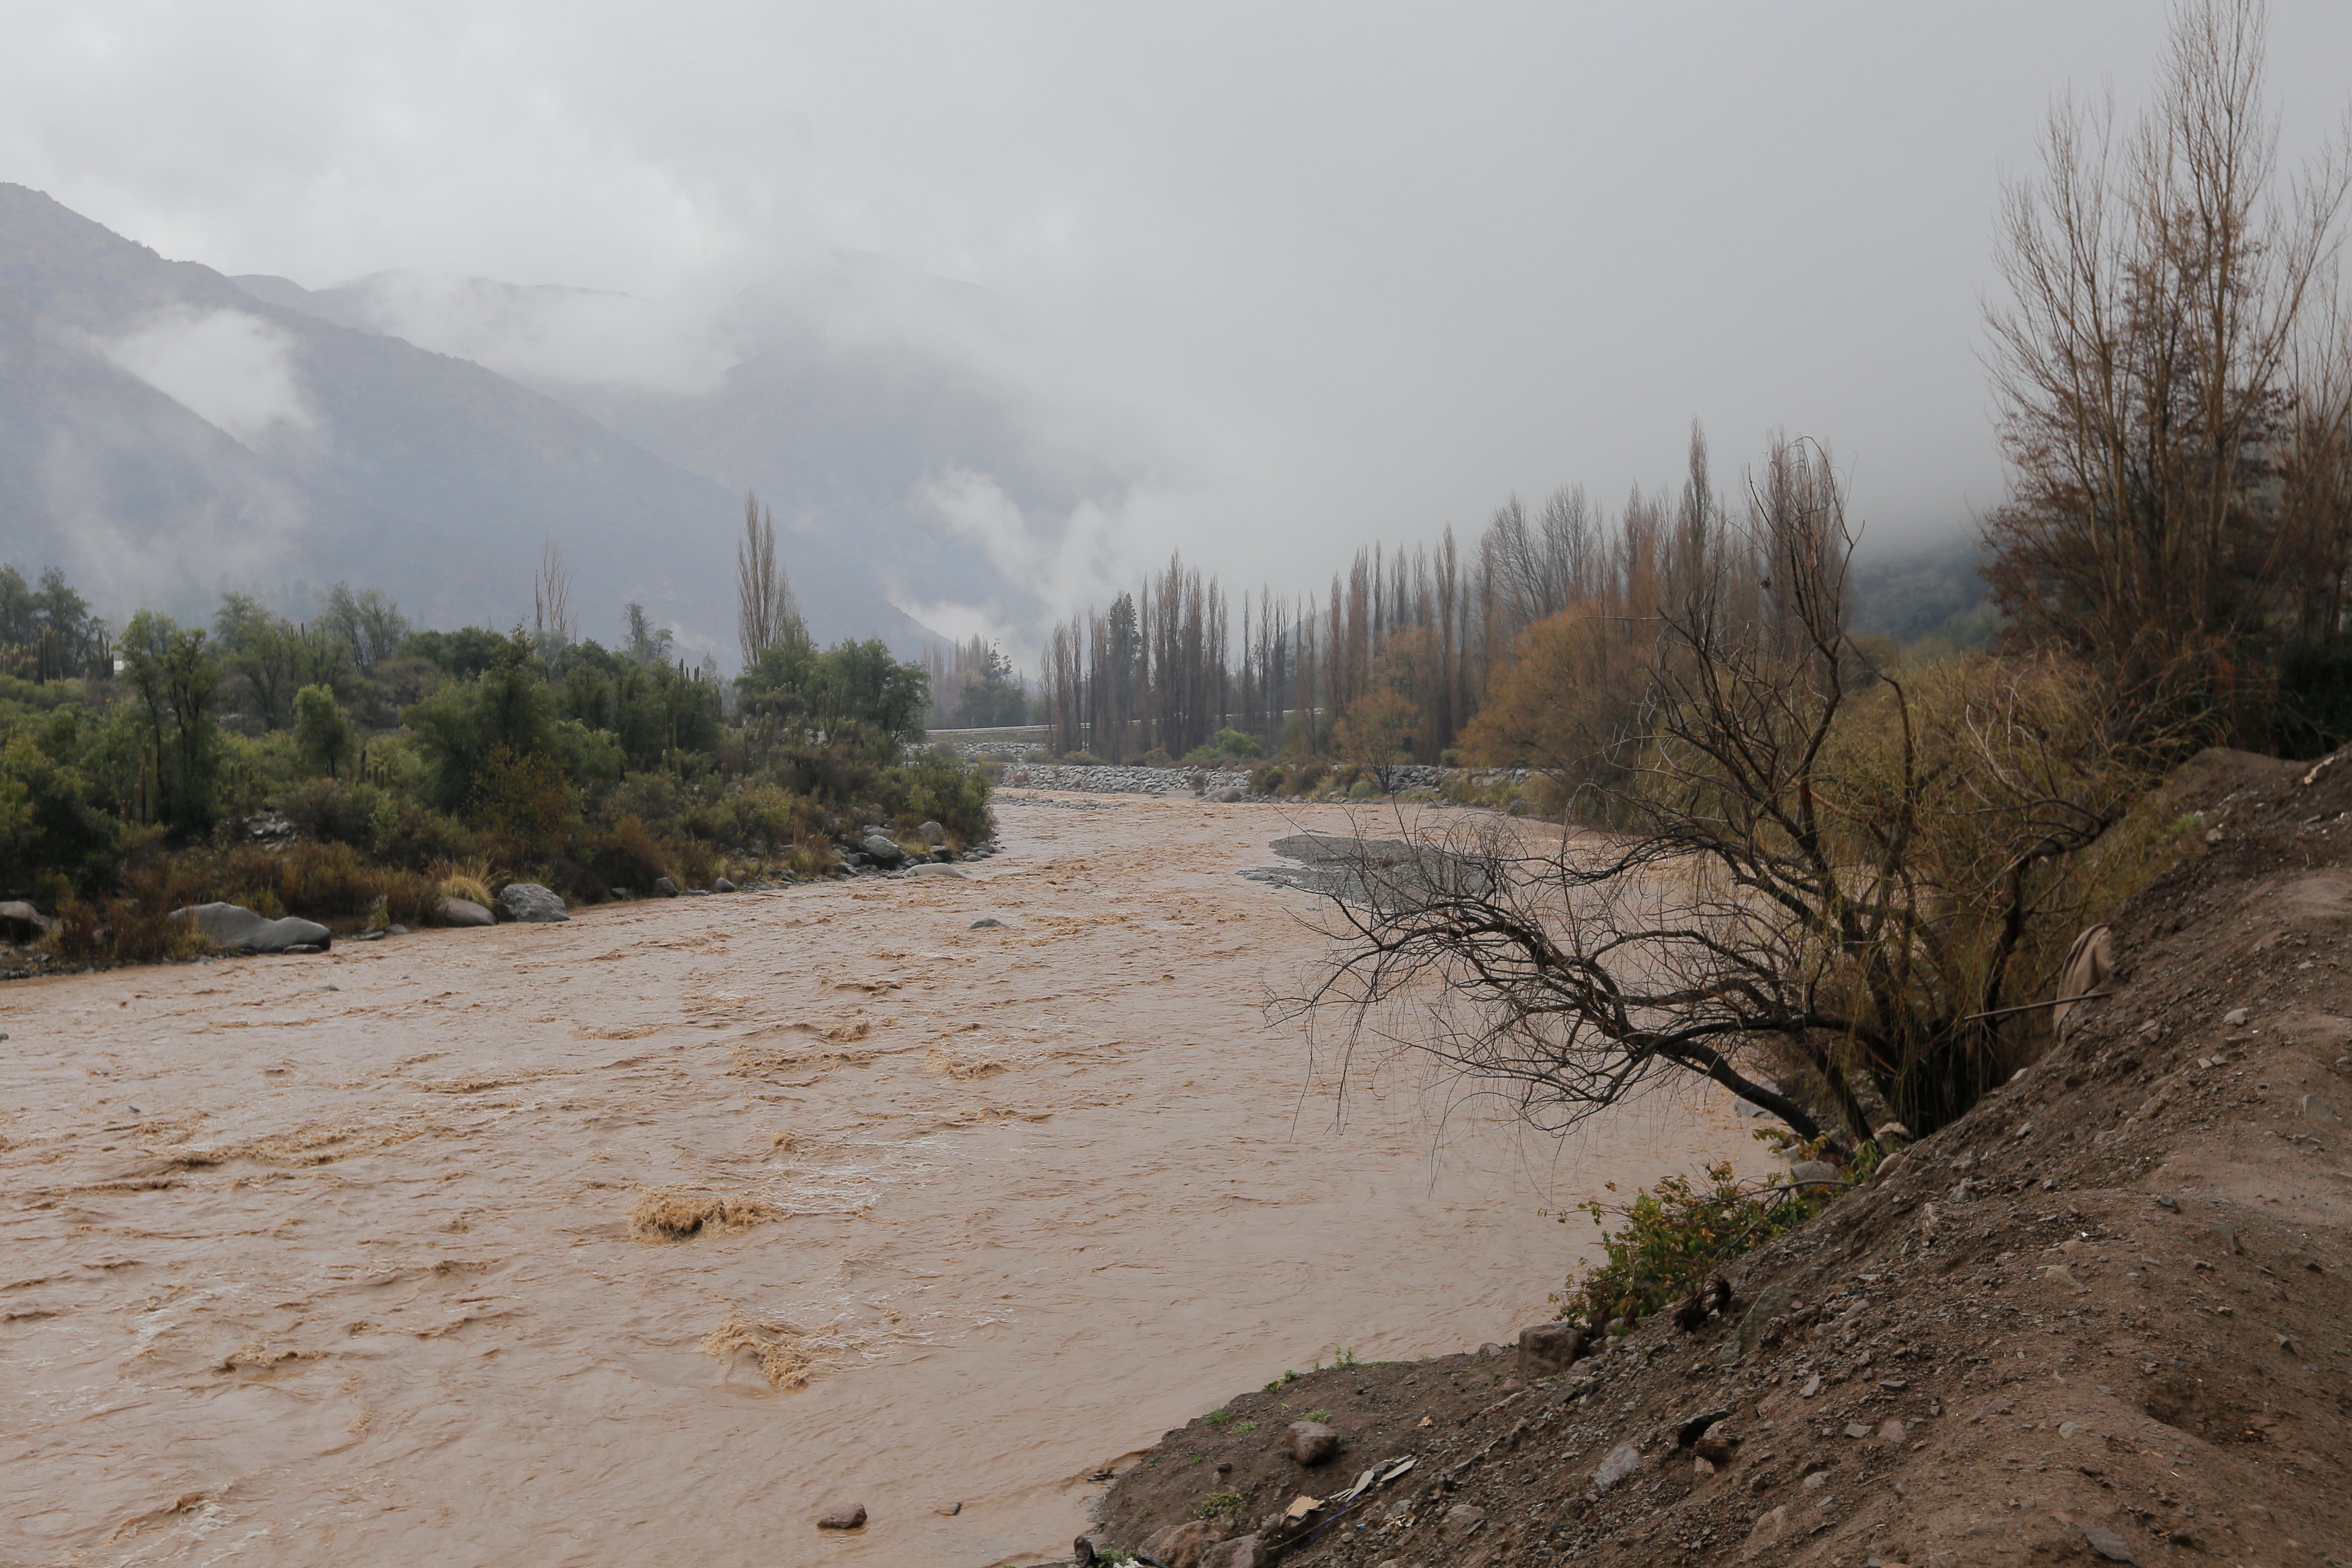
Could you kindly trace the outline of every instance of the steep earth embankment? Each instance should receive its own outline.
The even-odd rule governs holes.
[[[2170,786],[2213,827],[2211,848],[2137,896],[2116,925],[2117,974],[2042,1062],[1795,1232],[1731,1270],[1736,1304],[1694,1333],[1654,1319],[1616,1346],[1550,1374],[1500,1344],[1437,1361],[1322,1372],[1241,1396],[1167,1437],[1108,1494],[1097,1539],[1173,1563],[1375,1565],[1784,1563],[1922,1568],[2069,1560],[2163,1563],[2352,1563],[2352,1263],[2346,1119],[2352,1116],[2352,754],[2315,768],[2212,752]],[[1311,1415],[1338,1433],[1338,1457],[1309,1468],[1286,1451],[1289,1424]],[[1329,1499],[1407,1456],[1413,1468],[1281,1525],[1295,1498]]]

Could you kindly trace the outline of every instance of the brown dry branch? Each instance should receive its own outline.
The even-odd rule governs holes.
[[[2126,739],[2133,726],[2084,671],[2050,660],[1955,662],[1915,679],[1875,669],[1843,630],[1843,592],[1851,538],[1834,471],[1819,448],[1783,440],[1771,450],[1737,547],[1695,542],[1709,561],[1681,602],[1656,617],[1647,701],[1613,746],[1625,784],[1600,787],[1621,834],[1571,837],[1542,847],[1496,824],[1358,864],[1322,908],[1334,954],[1295,1008],[1342,1019],[1350,1046],[1374,1037],[1417,1050],[1511,1102],[1532,1123],[1559,1131],[1658,1079],[1701,1076],[1780,1117],[1807,1140],[1824,1131],[1765,1070],[1799,1063],[1825,1085],[1833,1116],[1857,1139],[1931,1131],[1964,1111],[2022,1052],[2005,1004],[2044,986],[2078,925],[2129,890],[2102,870],[2143,868],[2147,857],[2098,849],[2151,780],[2161,751]]]

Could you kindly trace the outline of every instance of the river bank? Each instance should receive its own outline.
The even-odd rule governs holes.
[[[70,1563],[195,1562],[233,1539],[242,1563],[763,1561],[972,1565],[1062,1555],[1111,1470],[1242,1375],[1444,1352],[1539,1316],[1587,1235],[1548,1218],[1608,1181],[1642,1184],[1724,1152],[1763,1164],[1726,1101],[1636,1107],[1570,1147],[1531,1146],[1403,1074],[1360,1078],[1337,1123],[1331,1075],[1263,1005],[1317,951],[1303,892],[1240,877],[1288,832],[1354,830],[1342,808],[1006,794],[997,801],[1003,854],[946,877],[874,879],[578,910],[569,923],[426,932],[313,956],[162,966],[11,984],[0,1116],[0,1372],[12,1390],[0,1423],[21,1505],[5,1527],[11,1559]],[[818,1532],[816,1517],[850,1500],[869,1510],[863,1531]]]
[[[2352,1105],[2352,983],[2340,954],[2352,925],[2352,776],[2342,767],[2209,752],[2174,778],[2172,807],[2202,813],[2214,848],[2158,879],[2127,904],[2114,930],[2116,971],[2057,1047],[1962,1119],[1914,1145],[1816,1218],[1727,1268],[1729,1309],[1681,1325],[1661,1312],[1621,1341],[1566,1365],[1510,1347],[1316,1373],[1266,1388],[1230,1376],[1222,1407],[1171,1431],[1113,1486],[1096,1525],[1105,1546],[1140,1547],[1177,1568],[1501,1568],[1505,1564],[1806,1564],[1820,1568],[1954,1568],[2057,1562],[2340,1565],[2351,1561],[2352,1173],[2344,1169]],[[1305,1418],[1328,1426],[1336,1455],[1302,1464],[1287,1436]]]

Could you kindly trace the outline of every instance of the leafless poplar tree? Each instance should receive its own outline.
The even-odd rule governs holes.
[[[543,649],[561,647],[573,641],[576,628],[572,574],[551,534],[543,540],[541,563],[534,579],[534,627],[539,645]]]
[[[745,537],[738,544],[736,578],[740,644],[746,668],[757,664],[761,654],[798,626],[801,617],[787,573],[779,557],[772,512],[760,504],[755,491],[747,491],[744,516]]]
[[[2265,20],[2259,0],[2192,0],[2173,11],[2168,51],[2152,103],[2136,127],[2118,126],[2114,105],[2059,100],[2045,126],[2040,178],[2013,181],[2004,193],[1998,252],[2009,299],[1988,308],[1993,380],[2011,494],[1985,527],[1997,598],[2028,637],[2083,653],[2159,700],[2217,701],[2249,652],[2313,630],[2333,638],[2343,627],[2294,627],[2292,603],[2316,560],[2342,575],[2344,496],[2334,494],[2347,413],[2335,264],[2352,164],[2340,144],[2289,179],[2279,176],[2276,121],[2263,103]]]

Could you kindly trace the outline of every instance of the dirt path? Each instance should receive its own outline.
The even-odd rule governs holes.
[[[1303,895],[1237,878],[1296,826],[1345,831],[1342,812],[1097,798],[1003,800],[1005,855],[955,879],[853,883],[588,910],[567,925],[430,932],[310,958],[249,960],[15,984],[0,999],[0,1560],[11,1563],[861,1563],[964,1567],[1066,1549],[1102,1470],[1245,1382],[1350,1351],[1367,1360],[1452,1351],[1533,1320],[1591,1227],[1546,1219],[1606,1181],[1643,1182],[1721,1152],[1759,1159],[1725,1104],[1649,1107],[1555,1151],[1454,1113],[1438,1150],[1439,1102],[1402,1083],[1360,1085],[1343,1127],[1296,1030],[1267,1026],[1261,1000],[1315,952]],[[662,1187],[734,1215],[679,1241],[633,1237],[631,1207]],[[853,1536],[814,1531],[818,1512],[861,1500],[873,1522]]]

